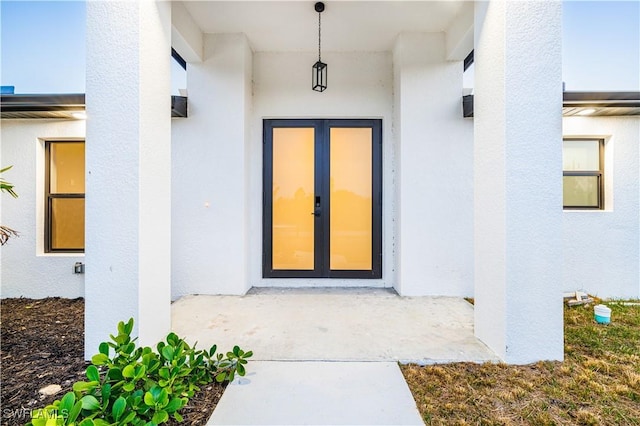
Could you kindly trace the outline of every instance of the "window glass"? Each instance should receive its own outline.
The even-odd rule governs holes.
[[[570,209],[604,209],[602,157],[603,139],[565,139],[563,143],[563,207]]]
[[[72,249],[82,249],[84,246],[84,206],[85,202],[84,198],[52,198],[51,219],[51,249],[55,250]]]
[[[563,176],[563,187],[564,207],[598,207],[599,203],[598,190],[598,176]]]
[[[47,160],[47,175],[46,200],[47,204],[45,216],[45,252],[80,252],[84,251],[85,189],[85,143],[80,141],[49,141],[45,143]]]
[[[563,143],[563,170],[568,171],[594,171],[600,169],[600,140],[565,140]]]
[[[50,189],[51,193],[85,193],[84,182],[85,167],[84,158],[84,143],[80,142],[67,142],[63,143],[52,143],[50,146]]]

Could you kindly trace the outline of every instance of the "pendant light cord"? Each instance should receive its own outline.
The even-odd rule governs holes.
[[[319,58],[318,61],[321,62],[321,12],[318,12],[318,18],[319,22],[318,27],[318,54]]]

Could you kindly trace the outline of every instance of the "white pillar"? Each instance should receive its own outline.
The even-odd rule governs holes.
[[[248,279],[249,197],[249,174],[250,114],[252,102],[252,54],[247,38],[242,34],[210,34],[204,36],[204,61],[188,65],[189,119],[184,121],[176,120],[172,129],[174,138],[173,167],[173,293],[174,297],[190,294],[245,294],[250,287]]]
[[[562,157],[561,2],[515,1],[476,2],[475,25],[475,93],[474,106],[475,142],[475,205],[474,209],[475,259],[475,333],[507,363],[527,363],[542,359],[563,360],[562,255]]]
[[[398,274],[396,278],[396,290],[403,296],[441,295],[458,296],[470,296],[473,292],[473,150],[472,141],[473,123],[463,118],[461,101],[463,65],[461,61],[446,61],[445,33],[412,33],[399,35],[394,48],[394,134],[396,141],[396,162],[398,193],[397,205],[398,211],[397,252]]]
[[[153,345],[170,330],[171,198],[170,38],[171,30],[171,2],[87,2],[87,111],[86,166],[87,173],[86,224],[85,358],[96,353],[99,342],[107,340],[110,333],[116,332],[117,322],[133,317],[136,323],[134,333],[139,336],[139,345]]]

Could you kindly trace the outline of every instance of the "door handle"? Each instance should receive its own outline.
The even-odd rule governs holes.
[[[315,216],[315,217],[319,217],[321,213],[321,205],[320,196],[316,196],[315,199],[315,210],[311,214]]]

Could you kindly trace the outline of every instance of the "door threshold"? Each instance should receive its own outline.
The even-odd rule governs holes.
[[[373,295],[377,294],[382,295],[390,295],[397,296],[398,294],[393,287],[337,287],[253,287],[246,293],[247,295],[292,294],[325,294],[348,295],[355,295],[366,294]]]

